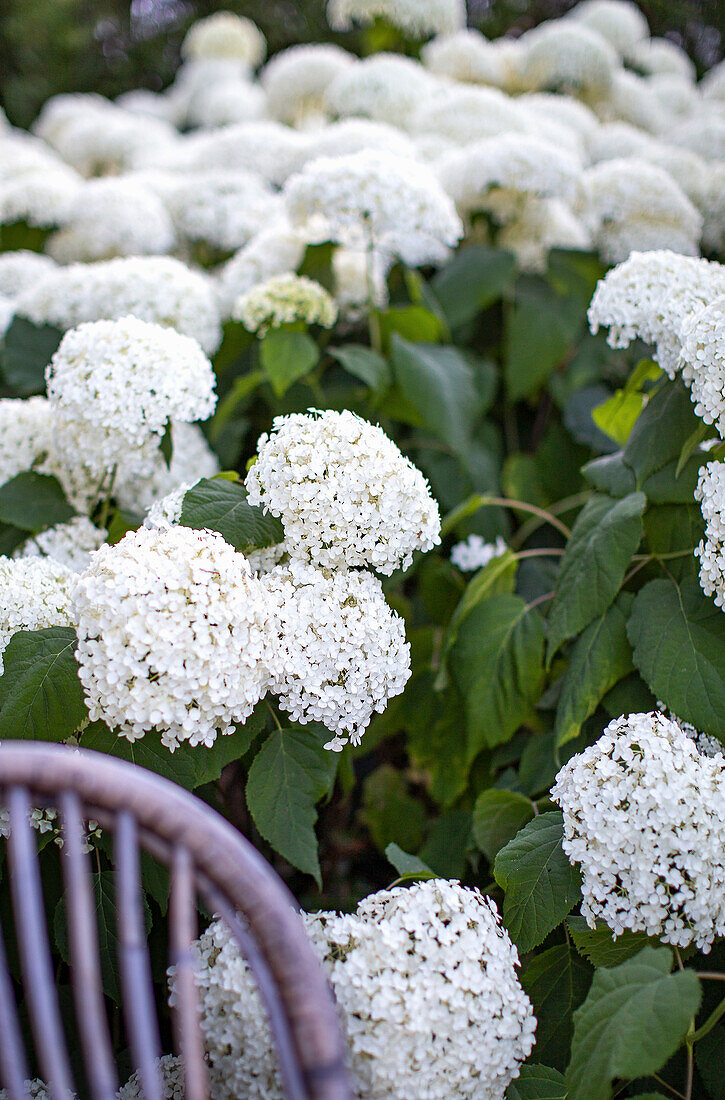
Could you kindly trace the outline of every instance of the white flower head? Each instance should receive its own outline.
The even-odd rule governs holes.
[[[165,1055],[158,1059],[158,1068],[161,1078],[162,1100],[185,1100],[184,1066],[181,1058],[173,1055]],[[143,1100],[145,1094],[143,1089],[139,1071],[136,1071],[122,1087],[118,1094],[118,1100]]]
[[[472,29],[462,29],[452,33],[435,37],[421,49],[421,59],[426,68],[435,75],[464,83],[471,83],[503,87],[506,83],[506,66],[500,50],[479,31]]]
[[[24,559],[46,557],[58,562],[76,572],[80,572],[88,566],[92,552],[98,549],[108,535],[105,529],[96,527],[86,516],[77,516],[69,521],[49,528],[23,543],[12,557]]]
[[[43,254],[24,250],[18,250],[0,253],[0,295],[13,299],[26,289],[33,286],[55,268],[55,263],[50,257]]]
[[[524,89],[532,91],[558,91],[591,100],[607,94],[611,86],[613,75],[619,64],[617,54],[608,41],[595,31],[571,19],[548,20],[523,35],[520,40],[524,53],[519,76]]]
[[[353,1093],[360,1100],[408,1100],[420,1096],[423,1081],[426,1100],[449,1100],[453,1097],[499,1100],[533,1047],[536,1022],[517,977],[518,956],[492,901],[454,881],[432,880],[366,897],[354,915],[329,912],[302,915],[309,937],[332,986],[346,1038]],[[283,1095],[265,1013],[251,974],[226,925],[216,921],[198,940],[201,967],[198,978],[202,1028],[209,1060],[213,1094],[221,1100],[242,1096],[247,1100],[281,1100]]]
[[[680,725],[657,712],[633,714],[612,720],[596,743],[568,761],[558,774],[550,796],[561,806],[564,816],[564,850],[572,863],[579,864],[582,871],[583,915],[591,926],[601,917],[616,936],[627,930],[660,937],[664,942],[683,947],[693,943],[708,952],[715,937],[725,934],[725,758],[704,755]]]
[[[294,45],[278,53],[268,62],[261,74],[260,80],[267,97],[267,109],[270,116],[287,125],[301,126],[325,116],[324,95],[329,83],[356,63],[355,56],[333,44]]]
[[[71,626],[75,621],[71,598],[71,594],[78,575],[52,558],[12,559],[2,556],[0,560],[0,674],[3,669],[2,654],[14,633],[21,630],[36,630],[54,626]]]
[[[48,241],[47,248],[52,257],[61,263],[107,260],[118,256],[155,255],[169,252],[175,244],[174,228],[163,202],[151,189],[132,179],[120,177],[88,181],[79,189],[62,224],[63,228]]]
[[[421,100],[432,96],[438,84],[435,78],[414,60],[398,54],[378,53],[356,63],[340,72],[328,85],[324,94],[323,104],[328,115],[341,117],[358,116],[405,128]]]
[[[275,418],[272,434],[260,436],[257,460],[250,469],[245,482],[250,501],[282,519],[288,552],[324,568],[368,567],[389,576],[396,568],[409,568],[414,550],[429,551],[440,540],[440,518],[426,481],[380,427],[368,423],[349,411],[296,414]]]
[[[695,499],[701,502],[701,508],[705,524],[705,535],[694,553],[700,560],[699,581],[705,595],[713,597],[716,605],[725,610],[725,462],[709,462],[701,469],[695,495]]]
[[[567,16],[601,35],[617,52],[620,56],[628,56],[636,46],[649,38],[649,26],[646,18],[636,3],[631,0],[581,0]]]
[[[280,213],[281,200],[264,179],[255,173],[238,170],[212,169],[206,172],[193,172],[182,175],[167,188],[166,203],[179,235],[193,241],[200,240],[228,252],[244,246],[259,230],[259,226],[276,221]]]
[[[322,157],[307,164],[301,172],[290,179],[285,188],[288,213],[293,224],[303,227],[311,239],[319,242],[327,240],[360,250],[372,249],[395,256],[410,266],[442,263],[462,234],[462,226],[451,201],[430,171],[419,163],[390,154],[363,151],[338,158]]]
[[[276,617],[279,653],[271,674],[270,690],[279,697],[281,707],[297,722],[320,722],[335,735],[326,747],[338,751],[348,742],[358,744],[374,712],[383,712],[390,698],[401,693],[410,675],[410,648],[405,639],[404,622],[387,606],[379,579],[364,571],[322,570],[294,559],[263,574],[260,581]]]
[[[119,543],[100,547],[73,592],[79,639],[77,660],[92,720],[101,719],[132,741],[155,729],[162,731],[162,742],[172,750],[181,742],[211,745],[218,733],[226,734],[246,719],[267,688],[272,639],[264,594],[244,558],[217,534],[174,525],[163,530],[142,528],[125,536]]]
[[[458,543],[452,548],[450,557],[451,563],[464,572],[471,572],[481,569],[493,560],[506,552],[507,545],[504,539],[499,535],[493,543],[485,541],[482,536],[473,533],[465,540]]]
[[[240,61],[251,68],[256,68],[263,61],[267,51],[266,38],[252,20],[226,11],[218,11],[208,17],[196,21],[188,31],[182,45],[182,52],[185,57],[195,59],[230,59]]]
[[[233,318],[242,322],[247,330],[262,337],[268,330],[298,321],[331,329],[337,318],[337,307],[329,293],[317,282],[306,277],[289,273],[275,276],[243,294],[237,301],[232,312]]]
[[[415,38],[421,38],[439,34],[449,34],[464,28],[466,21],[466,0],[388,0],[327,0],[327,16],[330,26],[336,30],[349,30],[355,23],[370,24],[380,17]]]
[[[684,320],[682,327],[682,349],[681,353],[682,375],[684,382],[690,386],[696,414],[709,424],[715,424],[720,437],[725,439],[725,295],[711,301],[700,310],[694,312]]]
[[[52,407],[46,398],[38,396],[25,399],[14,399],[6,398],[0,400],[0,486],[20,473],[33,469],[41,473],[55,473],[52,452]]]

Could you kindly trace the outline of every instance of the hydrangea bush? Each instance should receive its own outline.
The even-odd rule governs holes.
[[[339,1005],[356,1100],[607,1100],[614,1096],[720,1098],[725,966],[725,254],[725,68],[702,76],[673,41],[651,38],[645,16],[631,0],[590,0],[516,38],[485,39],[462,0],[330,0],[325,9],[339,42],[290,47],[267,60],[266,40],[251,20],[223,11],[191,26],[175,81],[162,92],[53,96],[28,132],[0,123],[0,737],[58,741],[130,759],[194,791],[249,836],[289,884]],[[214,1100],[282,1095],[268,1028],[247,967],[222,925],[205,915],[197,945],[202,1024]],[[167,885],[145,866],[143,887],[164,1041],[175,976],[165,977]],[[109,839],[91,821],[87,837],[102,917],[108,920]],[[47,883],[57,882],[58,835],[51,809],[32,814]],[[64,903],[53,886],[49,911],[60,987],[68,986]],[[183,1076],[169,1044],[160,1068],[167,1097],[183,1097]],[[103,974],[110,1012],[120,1021],[114,961]],[[7,891],[1,892],[0,924],[12,928]],[[142,1094],[134,1076],[119,1095]]]

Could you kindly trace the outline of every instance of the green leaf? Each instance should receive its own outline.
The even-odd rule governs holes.
[[[614,497],[623,497],[633,492],[636,488],[635,475],[629,466],[624,462],[622,451],[603,456],[587,463],[582,469],[582,473],[591,484],[601,492]]]
[[[68,501],[58,480],[54,477],[29,471],[17,475],[9,481],[0,486],[0,522],[31,532],[37,533],[57,524],[65,523],[76,515],[75,511]]]
[[[475,425],[481,402],[475,384],[472,366],[456,348],[432,344],[412,344],[395,333],[391,342],[392,363],[395,381],[403,396],[419,414],[425,427],[436,437],[456,452],[465,452]]]
[[[720,1023],[695,1044],[695,1057],[696,1065],[705,1085],[711,1100],[725,1100],[725,1076],[723,1072],[723,1060],[722,1055],[725,1048],[725,1024]]]
[[[577,518],[563,556],[548,622],[548,649],[549,661],[564,640],[578,633],[611,605],[619,590],[632,557],[642,537],[642,514],[646,505],[646,497],[639,491],[618,500],[596,494],[589,500]]]
[[[600,921],[594,929],[590,928],[583,917],[576,915],[567,917],[567,927],[577,949],[593,966],[606,968],[617,966],[638,953],[646,946],[659,946],[657,939],[649,937],[643,933],[625,931],[615,938],[607,925]]]
[[[95,906],[95,922],[97,931],[103,989],[105,994],[117,1004],[121,1002],[121,992],[118,968],[117,902],[116,897],[114,872],[109,870],[92,875]],[[54,935],[56,944],[61,957],[65,962],[70,963],[71,959],[68,937],[67,915],[65,901],[61,898],[56,905],[54,916]],[[146,934],[151,931],[152,919],[145,893],[142,897],[143,917]]]
[[[448,335],[445,323],[432,311],[419,305],[392,307],[378,314],[380,331],[383,348],[387,350],[395,336],[421,343],[438,343],[445,340]]]
[[[647,547],[651,553],[659,556],[678,555],[666,561],[666,567],[671,576],[679,582],[688,574],[695,576],[699,573],[699,559],[695,557],[695,550],[704,534],[704,520],[699,505],[691,498],[690,503],[658,505],[649,505],[644,517],[644,535]]]
[[[383,392],[392,382],[392,372],[387,360],[381,355],[370,348],[362,345],[349,344],[343,347],[331,347],[327,349],[328,353],[339,362],[348,373],[358,378],[376,392]]]
[[[638,392],[629,392],[625,389],[620,389],[615,392],[612,397],[592,410],[592,417],[596,425],[608,436],[621,446],[625,444],[642,409],[645,400],[644,395]]]
[[[218,779],[226,765],[240,759],[248,750],[266,721],[266,712],[259,706],[243,725],[237,727],[232,734],[218,736],[211,748],[201,745],[192,747],[185,741],[172,752],[161,743],[161,734],[157,731],[146,732],[140,740],[132,742],[125,737],[108,729],[102,722],[94,722],[84,730],[81,737],[82,747],[102,752],[123,759],[161,775],[188,790],[193,790]]]
[[[377,848],[383,852],[391,842],[396,842],[405,850],[418,848],[423,839],[426,814],[422,803],[409,793],[408,786],[400,771],[391,765],[383,764],[368,776],[364,784],[362,808],[360,814],[361,819],[368,829]]]
[[[505,846],[534,815],[534,808],[530,799],[520,792],[490,788],[481,793],[476,800],[473,815],[473,836],[477,845],[492,864],[499,850]]]
[[[514,401],[535,396],[554,370],[562,363],[571,345],[572,333],[568,319],[562,312],[562,300],[545,285],[536,284],[519,288],[516,303],[506,315],[504,338],[504,380],[509,400]]]
[[[4,671],[0,681],[0,738],[60,741],[73,734],[87,716],[75,655],[77,640],[74,628],[57,626],[33,631],[20,631],[14,634],[3,653]]]
[[[642,488],[651,503],[690,503],[693,499],[701,466],[712,457],[702,452],[698,452],[687,460],[678,473],[676,461],[672,460],[645,479]]]
[[[678,462],[683,447],[700,424],[695,414],[689,393],[680,381],[665,383],[651,396],[633,428],[624,451],[624,460],[635,473],[637,487],[641,488],[648,477],[671,461]]]
[[[315,803],[326,794],[330,787],[336,764],[335,755],[325,750],[313,732],[294,729],[274,730],[255,757],[250,768],[246,788],[247,804],[259,832],[270,845],[294,866],[312,875],[320,886],[321,882],[314,827],[317,817]]]
[[[462,879],[466,873],[468,852],[471,836],[472,814],[465,809],[455,809],[443,814],[430,822],[428,835],[424,845],[419,852],[419,856],[439,877]]]
[[[479,245],[470,245],[457,252],[452,259],[434,278],[431,285],[434,293],[444,312],[451,328],[455,328],[471,320],[481,311],[500,299],[510,284],[516,269],[515,257],[508,252]]]
[[[570,864],[562,849],[563,831],[563,815],[556,810],[538,816],[528,823],[497,855],[494,866],[494,877],[505,892],[503,920],[520,952],[525,953],[540,944],[552,930],[560,924],[581,897],[579,871]]]
[[[678,478],[682,470],[690,458],[696,451],[701,443],[714,433],[712,427],[701,421],[688,438],[683,445],[676,465],[675,476]]]
[[[309,373],[316,365],[319,359],[319,350],[314,340],[306,333],[277,329],[267,333],[260,342],[260,360],[265,374],[277,397],[282,397],[292,384]]]
[[[401,879],[406,880],[411,879],[422,880],[436,878],[435,874],[425,862],[417,857],[408,853],[394,843],[389,843],[385,849],[386,858],[394,867]]]
[[[167,421],[165,429],[159,445],[161,453],[164,459],[167,469],[170,468],[173,454],[173,445],[172,424],[171,420]]]
[[[261,508],[248,504],[246,491],[240,482],[219,477],[200,480],[185,494],[179,523],[198,530],[207,529],[219,532],[234,548],[243,552],[258,548],[267,547],[282,541],[284,534],[280,521],[265,513]]]
[[[721,610],[705,597],[696,578],[687,576],[680,585],[669,579],[654,580],[645,585],[636,596],[628,626],[628,635],[634,651],[634,663],[653,693],[681,718],[708,733],[725,739],[725,635]]]
[[[594,711],[606,693],[633,668],[631,650],[626,633],[627,619],[634,598],[628,593],[621,593],[612,607],[591,623],[577,639],[572,649],[568,666],[562,677],[555,724],[558,747],[578,735],[584,722]]]
[[[0,368],[5,381],[17,396],[23,397],[43,393],[45,389],[45,369],[57,349],[63,334],[60,330],[48,325],[37,325],[23,317],[15,316],[6,331],[0,353]]]
[[[531,999],[537,1021],[536,1044],[536,1055],[550,1064],[564,1070],[568,1064],[573,1027],[573,1012],[584,1000],[591,982],[591,969],[566,942],[551,948],[533,957],[523,974],[521,979],[524,990]]]
[[[571,1060],[567,1075],[569,1100],[609,1100],[612,1081],[616,1078],[634,1079],[647,1076],[659,1070],[679,1047],[700,1004],[701,994],[699,982],[694,971],[688,969],[671,974],[672,952],[665,948],[646,948],[635,957],[612,969],[601,969],[596,972],[586,1001],[575,1013]]]
[[[460,625],[449,663],[451,672],[461,691],[465,705],[469,763],[485,746],[492,747],[508,740],[527,719],[543,688],[544,621],[537,609],[529,609],[523,600],[514,595],[496,595],[475,606]]]
[[[518,1078],[509,1085],[505,1095],[505,1100],[566,1100],[566,1084],[564,1076],[556,1070],[547,1066],[536,1064],[526,1064],[521,1067]]]

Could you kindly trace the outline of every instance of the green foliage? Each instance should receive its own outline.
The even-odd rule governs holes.
[[[521,1069],[520,1075],[508,1088],[506,1094],[506,1100],[566,1100],[566,1084],[564,1076],[556,1070],[545,1065],[533,1064],[526,1064]]]
[[[492,788],[481,792],[476,801],[473,814],[473,835],[476,843],[492,865],[499,850],[507,845],[534,815],[534,807],[530,799],[517,791]]]
[[[362,345],[349,344],[343,347],[328,348],[328,353],[334,357],[348,373],[364,382],[373,390],[377,392],[383,391],[391,384],[392,378],[390,366],[384,357],[371,349]]]
[[[418,413],[424,426],[436,437],[456,452],[463,453],[470,441],[480,404],[474,381],[473,371],[469,363],[457,349],[430,344],[412,344],[396,333],[391,340],[391,354],[394,379],[403,396]]]
[[[55,477],[28,471],[19,474],[0,487],[0,522],[36,534],[49,527],[69,521],[77,513],[67,500],[60,484]]]
[[[202,479],[185,494],[179,523],[198,530],[207,529],[219,532],[231,545],[242,552],[273,545],[283,539],[283,530],[279,521],[263,512],[261,508],[248,504],[245,488],[239,481],[219,477],[211,479]]]
[[[562,1071],[566,1069],[573,1032],[573,1014],[585,998],[591,982],[591,969],[567,942],[547,949],[532,958],[522,976],[522,984],[532,1003],[537,1020],[536,1056]]]
[[[63,333],[50,325],[37,325],[25,318],[16,316],[11,322],[4,336],[0,352],[0,370],[5,381],[15,396],[22,397],[43,393],[45,389],[45,369],[57,349]]]
[[[75,631],[69,627],[51,627],[33,631],[20,631],[14,634],[3,654],[4,670],[0,682],[0,740],[7,737],[24,739],[61,741],[73,734],[87,716],[81,684],[78,678],[75,652],[77,641]]]
[[[292,384],[309,373],[317,364],[319,357],[317,345],[307,333],[279,329],[268,332],[260,341],[260,360],[265,374],[272,386],[277,398],[283,396]]]
[[[480,312],[501,298],[512,283],[516,265],[513,255],[504,251],[478,245],[470,245],[459,252],[452,261],[437,274],[432,283],[432,289],[452,330],[470,321]]]
[[[422,804],[409,793],[404,779],[398,770],[389,765],[382,765],[365,782],[361,817],[370,832],[377,849],[385,852],[391,843],[395,843],[405,850],[417,849],[422,842],[426,817]]]

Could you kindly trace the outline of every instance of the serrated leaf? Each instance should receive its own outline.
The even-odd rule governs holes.
[[[55,477],[26,470],[0,486],[0,522],[33,533],[38,533],[49,527],[66,522],[76,515],[74,508],[70,505],[60,484]]]
[[[60,741],[73,734],[87,716],[75,655],[77,637],[72,627],[50,627],[34,631],[20,631],[14,634],[3,653],[4,671],[0,681],[0,738]]]
[[[650,1075],[660,1069],[680,1045],[700,1005],[701,993],[699,981],[694,971],[687,970],[670,973],[673,953],[665,948],[646,948],[634,957],[613,969],[601,969],[596,972],[586,1001],[575,1013],[571,1060],[567,1074],[568,1100],[609,1100],[612,1081],[617,1078],[633,1079]]]
[[[284,532],[280,521],[265,513],[261,508],[248,503],[246,491],[240,482],[219,477],[200,480],[185,494],[179,523],[195,529],[208,529],[219,532],[231,546],[244,553],[253,549],[267,547],[282,541]]]
[[[492,864],[499,850],[505,846],[534,815],[534,808],[530,799],[518,792],[491,788],[482,792],[477,798],[473,813],[473,836],[477,845]]]
[[[637,487],[641,488],[648,477],[671,461],[678,461],[683,447],[699,425],[688,391],[681,382],[665,382],[649,399],[633,428],[624,451],[624,461],[635,473]]]
[[[420,416],[425,427],[436,437],[456,452],[463,453],[467,449],[481,405],[481,400],[476,388],[472,367],[463,354],[453,347],[430,344],[412,343],[395,333],[391,340],[391,352],[394,380],[403,396]]]
[[[389,843],[385,849],[385,856],[394,867],[401,879],[410,879],[423,880],[437,877],[423,860],[405,851],[395,843]]]
[[[659,946],[657,939],[649,937],[643,933],[625,931],[615,938],[606,924],[599,922],[593,930],[582,916],[572,915],[566,921],[567,927],[577,949],[593,966],[607,968],[619,965],[635,955],[648,946]]]
[[[636,490],[636,482],[634,472],[624,461],[622,452],[618,451],[612,454],[605,455],[591,461],[582,467],[582,472],[586,479],[599,491],[614,497],[623,497]]]
[[[628,623],[628,636],[633,647],[634,663],[653,693],[681,718],[706,732],[725,739],[725,637],[721,610],[705,597],[695,577],[686,577],[679,585],[669,578],[650,581],[637,594]]]
[[[596,494],[589,500],[577,518],[563,556],[548,622],[548,655],[549,661],[563,641],[581,631],[612,604],[620,588],[627,569],[642,537],[642,514],[646,505],[646,497],[639,491],[618,500]]]
[[[266,377],[271,384],[277,397],[282,397],[292,384],[309,373],[316,365],[319,359],[319,352],[316,342],[306,333],[277,329],[267,333],[260,342],[260,361]]]
[[[573,1029],[573,1012],[583,1002],[591,983],[591,969],[566,942],[548,949],[533,957],[521,978],[523,988],[531,1000],[537,1020],[536,1055],[557,1068],[565,1069],[568,1063]]]
[[[556,810],[538,816],[524,827],[497,855],[494,866],[494,877],[505,892],[503,916],[504,923],[521,953],[525,953],[540,944],[552,930],[560,924],[581,897],[579,870],[570,864],[562,848],[563,832],[563,815]]]
[[[464,699],[469,763],[483,747],[492,747],[508,740],[529,715],[542,690],[544,679],[543,655],[544,647],[544,621],[536,608],[528,608],[523,600],[513,595],[496,595],[476,605],[459,626],[457,638],[451,652],[449,666]]]
[[[325,750],[314,732],[308,730],[284,729],[273,732],[256,755],[250,768],[246,788],[247,805],[259,831],[272,847],[297,868],[310,874],[321,884],[314,825],[317,819],[315,804],[329,790],[336,764],[335,754]]]
[[[505,1095],[506,1100],[566,1100],[566,1084],[564,1076],[556,1070],[547,1066],[536,1064],[526,1064],[521,1067],[518,1078],[509,1085]]]
[[[22,397],[43,393],[45,389],[45,369],[59,345],[63,334],[59,329],[49,325],[36,325],[26,318],[15,315],[4,336],[0,356],[0,367],[6,382],[17,396]]]
[[[627,618],[634,598],[628,593],[621,593],[616,601],[604,614],[592,622],[577,639],[571,651],[568,665],[562,677],[560,694],[555,719],[556,741],[558,747],[578,735],[584,722],[594,711],[606,693],[621,679],[633,669],[631,648],[627,636]]]
[[[345,346],[327,348],[328,353],[339,362],[348,373],[358,378],[376,392],[380,392],[386,389],[392,382],[392,372],[387,360],[381,355],[370,348],[362,345],[349,344]]]
[[[511,282],[516,269],[516,262],[512,253],[479,245],[470,245],[458,251],[449,263],[434,277],[431,287],[452,329],[473,319],[477,313],[491,305],[500,298]]]

